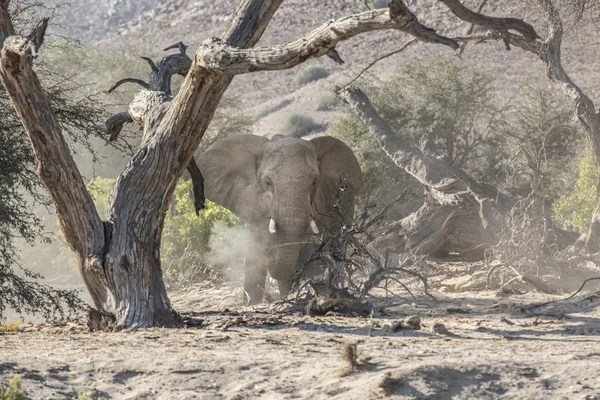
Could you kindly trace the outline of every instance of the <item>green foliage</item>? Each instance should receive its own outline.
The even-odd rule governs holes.
[[[427,142],[426,150],[428,154],[450,162],[478,180],[497,186],[515,195],[524,197],[533,192],[548,203],[562,193],[573,178],[582,136],[579,129],[572,121],[572,111],[552,92],[528,85],[520,92],[518,101],[502,102],[495,95],[493,78],[479,71],[472,65],[448,58],[439,58],[426,64],[416,61],[410,61],[383,80],[369,79],[359,81],[358,85],[369,97],[377,111],[400,137],[416,148],[422,148],[428,133],[433,132],[433,142]],[[410,182],[415,181],[394,165],[355,114],[347,109],[333,125],[328,133],[344,140],[357,154],[364,172],[366,185],[361,201],[383,204],[395,197]]]
[[[196,282],[204,280],[221,280],[220,272],[207,264],[204,259],[204,255],[210,251],[209,242],[216,224],[220,221],[230,227],[243,224],[236,216],[228,210],[207,200],[205,209],[201,210],[199,218],[195,213],[191,193],[193,183],[189,180],[180,180],[175,192],[171,212],[166,216],[161,246],[161,260],[165,274],[165,280],[169,283],[188,282]],[[190,266],[189,260],[194,261]]]
[[[386,8],[389,6],[389,0],[370,0],[366,3],[373,9],[377,9]]]
[[[382,81],[374,80],[362,80],[358,84],[367,95],[378,112],[403,139],[413,146],[419,148],[420,139],[431,130],[435,131],[434,156],[443,158],[479,178],[494,175],[489,173],[498,167],[504,142],[503,137],[494,134],[494,128],[498,123],[498,103],[494,96],[490,77],[478,71],[472,66],[447,58],[440,58],[426,65],[418,61],[412,61],[401,67]],[[406,181],[412,182],[405,172],[394,165],[355,114],[348,110],[333,124],[330,133],[346,142],[357,153],[365,178],[366,186],[363,191],[362,200],[367,203],[376,202],[383,205],[398,195],[406,185]]]
[[[27,399],[21,390],[21,379],[19,376],[15,376],[9,381],[8,386],[0,385],[0,400],[23,400]]]
[[[94,396],[95,391],[87,392],[83,391],[79,390],[81,391],[77,391],[77,400],[93,400],[91,399],[98,400],[108,400],[108,398],[104,396]]]
[[[548,204],[559,196],[564,195],[577,175],[578,164],[584,136],[579,125],[572,119],[573,111],[565,102],[552,91],[527,84],[520,92],[525,95],[507,106],[503,116],[502,124],[497,128],[499,133],[508,139],[507,152],[504,156],[503,167],[495,173],[498,179],[504,181],[504,189],[517,196],[524,197],[533,194]]]
[[[0,325],[0,334],[14,334],[18,333],[19,328],[22,324],[21,321],[16,321],[10,322],[10,321],[3,325]]]
[[[170,210],[167,213],[162,234],[161,249],[161,262],[166,283],[172,285],[179,285],[208,280],[221,280],[220,270],[206,263],[205,254],[210,251],[209,241],[212,235],[216,224],[220,221],[228,226],[242,225],[241,221],[230,211],[207,200],[205,209],[200,212],[200,217],[196,216],[193,201],[191,180],[180,180],[175,190]],[[95,178],[88,184],[88,188],[99,212],[106,214],[110,190],[114,184],[115,180],[104,178]]]
[[[289,136],[301,137],[309,134],[319,130],[323,127],[315,121],[312,117],[306,115],[300,114],[292,114],[287,120],[282,129],[282,134]]]
[[[597,204],[597,186],[598,172],[594,160],[592,156],[587,156],[580,161],[579,168],[579,176],[571,192],[564,195],[555,200],[552,206],[555,220],[560,223],[566,228],[572,228],[580,232],[586,232],[588,228]]]
[[[312,65],[314,66],[309,66],[304,69],[297,75],[296,80],[297,84],[303,85],[329,76],[329,72],[325,68],[318,66]]]

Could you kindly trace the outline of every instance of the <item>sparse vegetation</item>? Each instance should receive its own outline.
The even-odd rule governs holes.
[[[376,9],[384,8],[388,7],[389,1],[387,0],[370,0],[366,3],[371,7],[369,8]]]
[[[292,136],[301,137],[322,129],[322,125],[318,124],[312,117],[306,115],[300,114],[294,114],[289,116],[281,131],[285,135]]]
[[[582,233],[587,232],[588,227],[596,206],[597,200],[597,184],[598,173],[592,156],[587,156],[580,161],[579,168],[579,175],[572,190],[554,201],[553,206],[554,217],[565,229],[574,229]]]
[[[359,364],[357,345],[357,343],[347,341],[343,343],[342,359],[348,363],[349,368],[356,368]]]
[[[9,381],[8,386],[0,385],[0,400],[25,400],[26,397],[21,390],[21,380],[20,376],[15,376]]]
[[[21,313],[33,313],[48,318],[61,317],[77,311],[83,305],[78,299],[76,292],[55,289],[38,283],[42,276],[22,266],[19,246],[27,248],[41,238],[42,220],[32,209],[36,206],[42,209],[49,204],[49,200],[37,177],[30,144],[19,120],[11,105],[7,93],[0,85],[0,132],[2,132],[2,151],[0,151],[0,320],[5,309],[9,307]],[[93,159],[96,154],[93,150],[92,141],[96,138],[104,136],[102,129],[96,122],[105,115],[99,101],[93,96],[82,96],[80,84],[69,77],[61,75],[47,69],[42,64],[40,74],[43,85],[47,88],[51,102],[56,111],[57,117],[71,145],[88,152]]]
[[[299,73],[296,78],[296,83],[303,85],[321,79],[325,78],[329,76],[328,70],[322,67],[318,66],[308,66]]]
[[[21,326],[21,322],[19,321],[9,321],[5,324],[0,326],[0,334],[14,334],[18,333],[19,327]]]

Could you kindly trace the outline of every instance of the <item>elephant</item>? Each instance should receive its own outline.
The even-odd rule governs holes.
[[[244,273],[244,291],[250,305],[262,302],[267,272],[277,281],[281,298],[290,292],[296,273],[315,249],[314,235],[341,227],[342,223],[349,224],[353,220],[355,197],[363,185],[362,173],[358,161],[350,148],[340,140],[329,136],[318,137],[308,141],[303,139],[278,135],[270,139],[255,135],[236,135],[214,142],[199,158],[199,167],[204,179],[204,194],[207,199],[228,209],[248,224],[249,228],[258,235],[268,257],[266,261],[246,264]],[[348,183],[337,207],[339,214],[334,213],[340,178]]]

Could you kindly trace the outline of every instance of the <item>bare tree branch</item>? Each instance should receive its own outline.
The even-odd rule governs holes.
[[[278,70],[291,68],[310,59],[325,55],[340,42],[362,33],[378,30],[395,29],[408,33],[423,41],[447,45],[454,49],[458,48],[458,43],[452,39],[438,35],[432,30],[422,25],[401,1],[394,2],[402,5],[401,9],[397,10],[398,14],[391,15],[391,11],[387,9],[374,10],[330,21],[298,39],[280,46],[252,49],[240,49],[230,46],[216,38],[204,41],[200,46],[196,54],[199,65],[205,68],[236,74],[240,74],[264,70]]]
[[[150,57],[141,56],[141,58],[147,62],[150,66],[152,71],[157,71],[158,69],[158,68],[154,62]]]
[[[109,141],[115,141],[120,133],[125,123],[132,123],[134,122],[132,118],[128,112],[123,112],[116,114],[109,118],[106,122],[106,130],[109,137]]]
[[[123,84],[128,83],[135,83],[141,86],[146,89],[149,89],[149,84],[144,81],[140,79],[134,78],[124,78],[115,83],[112,87],[108,89],[107,93],[110,94],[120,86]]]
[[[205,208],[204,183],[204,179],[202,174],[193,156],[187,168],[190,175],[192,182],[192,186],[194,198],[194,206],[197,217],[200,211]]]
[[[519,19],[511,18],[499,18],[486,16],[476,12],[474,12],[466,7],[458,0],[438,0],[443,3],[458,17],[463,21],[482,26],[492,30],[501,31],[515,30],[523,35],[527,40],[532,41],[539,37],[532,26]]]
[[[479,14],[483,11],[483,9],[487,3],[489,1],[487,0],[481,0],[476,12]],[[472,22],[467,29],[465,33],[465,35],[471,35],[473,32],[476,25]],[[459,56],[463,53],[466,47],[467,43],[468,42],[463,42],[460,46],[458,53]]]

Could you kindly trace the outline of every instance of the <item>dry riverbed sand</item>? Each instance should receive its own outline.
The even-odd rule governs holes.
[[[536,294],[502,297],[493,292],[437,293],[438,301],[420,298],[418,303],[388,307],[383,315],[366,318],[335,316],[312,316],[276,314],[267,304],[250,309],[235,305],[239,288],[200,286],[173,295],[174,305],[186,315],[190,324],[187,329],[153,329],[114,333],[89,333],[82,324],[68,323],[60,326],[40,325],[23,325],[18,333],[0,335],[0,384],[17,375],[22,378],[22,390],[32,399],[70,399],[85,394],[92,398],[137,399],[370,399],[375,398],[462,399],[600,399],[600,295],[583,294],[575,299],[528,311],[522,305],[549,300],[548,296]],[[356,343],[358,355],[357,367],[352,368],[342,354],[348,343]],[[421,318],[421,330],[411,329],[405,319],[416,314]]]

